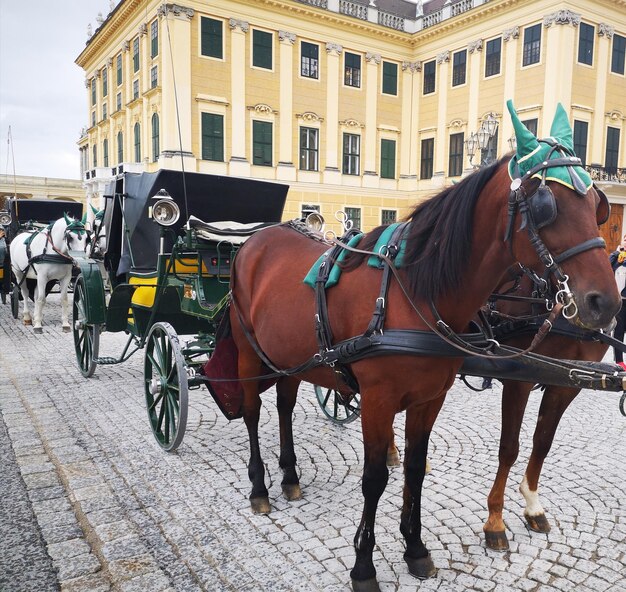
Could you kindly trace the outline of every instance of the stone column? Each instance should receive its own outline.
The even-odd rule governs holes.
[[[250,176],[250,163],[246,157],[246,125],[247,121],[245,99],[245,87],[247,66],[245,62],[246,35],[249,30],[249,23],[242,20],[230,19],[229,24],[231,31],[231,98],[232,102],[231,119],[232,140],[231,145],[232,150],[229,165],[229,173],[238,176]]]
[[[437,55],[437,81],[438,103],[437,134],[436,132],[433,176],[433,186],[438,187],[443,186],[445,175],[446,177],[447,167],[445,161],[449,141],[447,135],[448,128],[447,123],[447,99],[449,80],[449,70],[450,52],[446,50]]]
[[[399,190],[417,189],[418,153],[417,147],[418,137],[419,103],[421,81],[421,62],[402,62],[402,110],[399,163],[400,167],[399,184]]]
[[[469,61],[468,59],[468,69],[469,95],[468,122],[464,140],[467,140],[471,133],[477,132],[479,127],[478,118],[479,89],[482,76],[482,62],[481,58],[483,47],[483,40],[479,39],[468,44]],[[469,156],[465,152],[465,163],[464,172],[468,173],[475,169],[469,160]],[[478,148],[476,153],[480,154]]]
[[[374,187],[378,186],[378,178],[376,157],[377,151],[377,101],[379,84],[378,83],[378,72],[381,61],[381,55],[368,52],[365,57],[366,63],[365,94],[366,101],[365,114],[364,151],[363,186],[370,187]]]
[[[280,93],[279,116],[279,160],[277,168],[277,178],[283,180],[296,181],[296,169],[293,162],[293,59],[294,45],[296,38],[296,34],[280,30],[278,34],[279,39],[280,59]]]
[[[338,147],[339,137],[339,123],[338,119],[339,109],[338,103],[339,99],[340,61],[340,57],[343,50],[342,46],[335,43],[326,43],[327,59],[327,75],[326,126],[326,134],[325,132],[326,146],[325,167],[323,177],[323,183],[338,184],[341,182],[341,173],[339,167],[339,151]]]
[[[503,100],[502,111],[504,115],[500,124],[500,132],[503,142],[507,142],[509,138],[513,135],[513,127],[506,105],[507,100],[515,97],[516,74],[517,68],[517,55],[519,34],[520,34],[519,26],[515,26],[507,29],[503,32],[503,54],[501,67],[503,72],[504,79],[503,84]]]
[[[609,66],[611,40],[614,33],[614,27],[604,23],[600,23],[598,27],[597,47],[595,53],[595,58],[597,78],[595,90],[594,111],[592,118],[591,132],[591,136],[588,140],[590,146],[588,151],[587,160],[588,164],[596,164],[600,165],[604,163],[603,147],[605,134],[606,91]]]

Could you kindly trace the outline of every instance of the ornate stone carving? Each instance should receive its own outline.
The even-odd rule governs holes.
[[[514,26],[503,31],[503,39],[506,43],[507,42],[512,39],[518,39],[519,37],[520,31],[519,26]]]
[[[278,34],[279,40],[279,41],[292,45],[295,43],[296,38],[296,34],[290,32],[279,30]]]
[[[448,127],[450,128],[459,129],[465,126],[466,126],[467,123],[460,119],[454,119],[449,123]]]
[[[351,118],[347,119],[339,122],[340,125],[343,126],[351,128],[364,128],[365,126],[356,120]]]
[[[91,84],[91,80],[87,78],[86,78],[84,82],[85,86],[85,88],[89,88]]]
[[[450,52],[451,51],[447,50],[438,54],[436,57],[437,64],[439,64],[450,61]]]
[[[163,3],[157,10],[157,16],[167,16],[170,12],[176,17],[185,16],[189,19],[192,19],[195,13],[194,9],[186,7],[171,3]]]
[[[146,35],[148,30],[147,27],[148,26],[144,23],[143,23],[139,25],[138,30],[138,34],[141,36]]]
[[[112,58],[108,58],[106,63],[107,67],[112,67],[113,61],[113,59]]]
[[[127,52],[130,51],[130,43],[129,41],[125,41],[122,46],[122,50],[123,52]]]
[[[373,53],[371,52],[367,52],[365,58],[368,63],[372,63],[378,65],[380,64],[382,58],[380,54]]]
[[[624,119],[624,115],[618,110],[616,109],[611,110],[613,111],[608,112],[605,114],[612,122],[616,122],[622,119]]]
[[[401,67],[403,71],[409,70],[409,71],[413,73],[419,71],[421,71],[421,61],[410,62],[408,61],[403,61]]]
[[[606,36],[609,40],[613,37],[615,29],[614,26],[610,25],[606,23],[600,23],[598,26],[598,35],[601,36]]]
[[[483,42],[482,38],[477,40],[473,41],[468,44],[468,51],[470,54],[475,52],[476,51],[482,51],[483,47]]]
[[[322,122],[325,120],[324,119],[320,117],[317,113],[308,111],[301,114],[296,114],[296,117],[303,120],[307,122]]]
[[[248,106],[247,109],[252,111],[253,110],[259,115],[265,116],[275,114],[279,113],[278,112],[265,103],[258,103],[252,106]]]
[[[559,10],[552,14],[545,16],[543,23],[544,27],[549,27],[553,25],[570,25],[577,27],[581,21],[581,15],[567,9]]]
[[[229,26],[231,30],[239,30],[244,33],[247,33],[249,30],[249,23],[245,21],[231,18],[229,21]]]
[[[329,42],[327,43],[326,44],[326,49],[327,53],[333,55],[337,56],[341,54],[343,50],[342,46],[338,44],[330,42]]]

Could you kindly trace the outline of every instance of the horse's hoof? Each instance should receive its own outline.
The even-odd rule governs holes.
[[[420,558],[412,558],[405,555],[404,558],[407,564],[409,572],[412,576],[422,580],[428,579],[437,575],[437,571],[431,558],[430,555]]]
[[[271,507],[269,502],[268,497],[261,497],[257,498],[251,498],[250,501],[252,512],[255,514],[269,514],[271,511]]]
[[[394,449],[388,451],[387,456],[386,463],[388,467],[393,467],[400,466],[401,462],[399,452],[396,446]]]
[[[62,327],[62,331],[65,333],[69,333],[71,330],[70,326],[68,325]]]
[[[24,319],[24,325],[29,326],[33,325],[32,324],[32,320],[30,319]]]
[[[42,327],[34,327],[33,330],[35,334],[43,334],[43,330]]]
[[[486,544],[489,549],[496,551],[501,551],[503,552],[509,550],[509,544],[507,536],[505,531],[484,531]]]
[[[376,579],[377,578],[372,578],[365,580],[357,580],[353,579],[351,580],[353,592],[380,592],[380,588]]]
[[[545,514],[539,514],[535,516],[525,515],[525,519],[529,528],[533,531],[546,534],[550,532],[551,528],[548,520]]]
[[[302,499],[302,492],[299,484],[283,484],[282,489],[284,497],[289,501],[296,501]]]

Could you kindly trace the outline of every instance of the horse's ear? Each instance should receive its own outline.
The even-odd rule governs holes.
[[[96,215],[97,215],[98,211],[97,208],[95,208],[91,203],[90,206],[93,214]]]
[[[66,223],[68,226],[71,222],[71,220],[65,212],[63,215]]]
[[[81,221],[82,224],[85,225],[87,221],[87,213],[85,213],[82,218]]]
[[[520,120],[513,105],[512,100],[507,100],[507,107],[511,117],[515,133],[517,145],[517,154],[518,160],[521,159],[530,154],[538,148],[539,144],[535,136]]]
[[[572,127],[570,125],[567,113],[561,103],[558,103],[550,132],[550,136],[558,140],[560,144],[561,144],[573,152],[574,148]]]

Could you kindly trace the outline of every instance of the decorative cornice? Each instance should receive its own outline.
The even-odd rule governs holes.
[[[261,115],[267,115],[278,114],[278,111],[273,109],[268,105],[263,103],[258,103],[252,106],[248,106],[247,109],[250,111],[254,110],[256,114]]]
[[[482,51],[483,47],[483,39],[479,39],[468,43],[468,51],[470,54],[475,52],[476,51]]]
[[[229,26],[231,30],[239,30],[244,33],[247,33],[249,30],[249,23],[246,21],[230,18],[229,21]]]
[[[113,58],[108,58],[106,62],[106,66],[110,68],[113,64]]]
[[[279,40],[280,42],[284,42],[286,44],[293,45],[295,42],[296,38],[296,34],[294,33],[289,32],[281,30],[279,30],[278,34]]]
[[[330,42],[326,43],[326,50],[328,54],[331,54],[337,56],[341,54],[343,50],[343,48],[340,44],[332,43],[334,42]]]
[[[355,119],[350,118],[339,122],[340,125],[345,127],[354,128],[364,128],[365,126]]]
[[[570,25],[577,27],[581,21],[581,15],[567,9],[559,10],[549,15],[545,15],[543,23],[544,27],[548,28],[554,24],[557,25]]]
[[[123,52],[127,52],[130,51],[130,42],[128,41],[124,41],[124,42],[122,45],[122,50]]]
[[[157,16],[166,16],[171,13],[176,17],[186,16],[188,19],[192,19],[195,13],[195,10],[191,8],[181,6],[177,4],[169,3],[163,3],[157,10]]]
[[[601,36],[606,36],[609,40],[613,37],[615,29],[615,27],[606,23],[599,23],[598,28],[598,35]]]
[[[402,70],[404,71],[408,70],[413,73],[419,71],[421,71],[422,67],[421,66],[421,61],[410,62],[408,61],[403,61],[401,65]]]
[[[460,119],[455,119],[449,122],[448,126],[449,128],[458,129],[465,127],[467,124],[467,122]]]
[[[605,113],[606,117],[607,117],[612,121],[616,122],[616,121],[625,119],[625,118],[621,111],[620,111],[616,109],[612,109],[614,110]]]
[[[139,25],[138,30],[138,34],[141,36],[146,35],[148,30],[147,27],[148,26],[144,23],[143,23]]]
[[[382,58],[381,54],[374,53],[370,52],[366,52],[365,58],[368,63],[372,63],[378,65],[380,64]]]
[[[503,31],[503,39],[506,43],[507,42],[512,39],[517,39],[519,38],[520,30],[519,26],[514,26]]]
[[[300,114],[296,114],[296,118],[301,119],[307,122],[323,122],[324,118],[320,117],[317,113],[308,111]]]
[[[450,58],[450,52],[451,51],[447,50],[437,54],[436,58],[437,64],[440,64],[445,62],[449,62]]]

